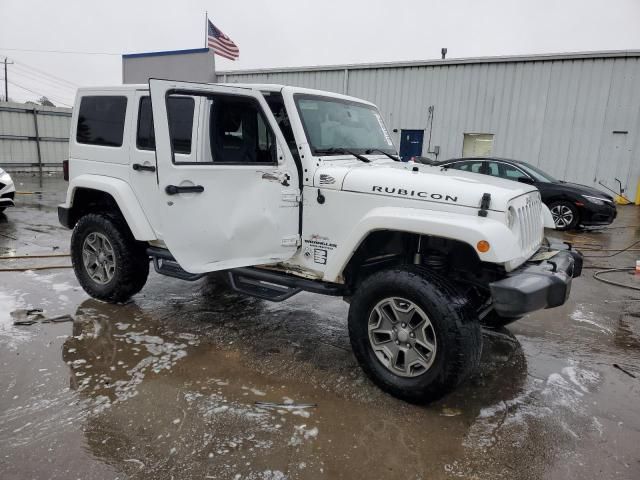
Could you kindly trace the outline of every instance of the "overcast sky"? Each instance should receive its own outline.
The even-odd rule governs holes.
[[[448,58],[600,50],[621,50],[640,49],[640,0],[285,0],[205,1],[201,0],[165,1],[110,0],[103,2],[80,0],[0,0],[0,54],[17,63],[9,66],[9,97],[21,101],[39,97],[23,88],[51,97],[54,102],[73,103],[73,85],[119,84],[121,80],[121,54],[204,47],[204,11],[208,10],[210,19],[240,47],[240,59],[234,62],[218,57],[217,70],[427,59],[439,58],[441,47],[448,47]],[[79,55],[5,50],[18,49],[108,52],[119,55]]]

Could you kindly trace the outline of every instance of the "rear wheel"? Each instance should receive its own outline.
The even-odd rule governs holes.
[[[71,256],[74,270],[79,283],[88,294],[95,298],[113,303],[125,301],[141,290],[146,282],[149,271],[149,260],[143,244],[135,240],[124,220],[119,216],[108,214],[88,214],[79,219],[73,231],[71,242]]]
[[[558,201],[552,203],[549,207],[551,213],[557,230],[568,230],[573,229],[578,225],[579,217],[576,207],[571,203],[567,201]]]
[[[440,276],[412,267],[390,269],[376,273],[364,281],[352,298],[349,314],[349,333],[353,350],[364,371],[380,388],[397,397],[414,403],[425,403],[439,398],[452,390],[468,376],[479,363],[482,346],[482,339],[480,325],[467,303],[450,283]]]

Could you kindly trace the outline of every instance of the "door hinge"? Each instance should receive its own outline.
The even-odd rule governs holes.
[[[293,235],[291,236],[283,237],[281,243],[281,245],[285,247],[296,246],[300,246],[301,244],[301,239],[300,235]]]
[[[282,192],[282,200],[286,202],[299,203],[300,203],[301,199],[301,195],[299,193],[289,192]]]

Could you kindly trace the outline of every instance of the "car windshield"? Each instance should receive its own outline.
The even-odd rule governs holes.
[[[517,165],[524,170],[537,181],[550,183],[554,183],[558,182],[556,179],[545,172],[527,163],[523,162],[519,162]]]
[[[299,94],[295,96],[296,105],[309,143],[314,154],[323,154],[336,155],[347,150],[360,154],[364,153],[368,150],[378,150],[391,154],[396,153],[392,140],[377,109],[369,105],[341,99],[313,95]]]

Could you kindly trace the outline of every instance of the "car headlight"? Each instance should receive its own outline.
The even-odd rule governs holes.
[[[603,205],[610,202],[608,200],[600,197],[590,196],[586,195],[582,195],[583,199],[584,198],[591,203],[595,204],[596,205]]]
[[[506,214],[506,218],[507,224],[510,229],[513,229],[516,223],[516,213],[513,207],[509,207],[507,210]]]

